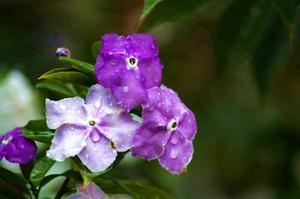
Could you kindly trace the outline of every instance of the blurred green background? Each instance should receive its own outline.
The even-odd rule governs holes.
[[[198,133],[194,141],[195,153],[187,173],[180,176],[174,176],[163,170],[156,161],[149,162],[129,158],[110,174],[116,177],[143,182],[162,188],[177,198],[190,199],[223,199],[227,198],[246,199],[300,199],[300,66],[299,42],[300,12],[297,12],[297,0],[286,1],[274,0],[228,0],[220,1],[198,0],[176,1],[165,0],[159,8],[148,17],[144,30],[149,31],[157,37],[160,50],[160,57],[164,66],[163,83],[176,90],[188,107],[194,111],[198,122]],[[0,98],[1,134],[17,125],[24,125],[27,120],[43,117],[43,96],[49,96],[45,91],[34,90],[34,85],[41,74],[52,68],[60,66],[55,56],[56,47],[66,46],[70,49],[74,58],[95,63],[89,46],[104,34],[113,32],[124,35],[135,32],[135,28],[143,8],[143,0],[54,0],[48,1],[20,0],[0,1]]]

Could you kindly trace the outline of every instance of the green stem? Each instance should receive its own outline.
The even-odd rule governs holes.
[[[66,178],[57,194],[55,197],[55,199],[59,199],[64,195],[67,190],[67,186],[70,181],[70,178],[66,177]]]

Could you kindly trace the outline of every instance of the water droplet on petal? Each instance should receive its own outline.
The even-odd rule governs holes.
[[[66,110],[67,108],[67,106],[65,104],[61,103],[60,102],[59,107],[61,110]]]
[[[100,135],[98,131],[94,130],[93,130],[90,136],[91,136],[91,138],[94,142],[98,142],[100,139]]]
[[[112,107],[113,106],[113,102],[109,102],[109,106]]]
[[[174,149],[176,148],[171,148],[170,155],[171,160],[172,159],[176,159],[178,155],[178,150]]]
[[[158,108],[161,107],[161,103],[159,102],[157,105]]]
[[[156,48],[156,47],[155,43],[152,43],[151,47],[154,51]]]
[[[99,109],[101,106],[100,100],[97,100],[94,104],[95,108]]]
[[[129,87],[128,86],[124,86],[123,88],[123,92],[128,93],[129,91]]]
[[[112,59],[111,61],[111,65],[115,66],[117,64],[117,60],[116,59]]]
[[[171,141],[172,144],[177,144],[178,142],[177,136],[172,136]]]

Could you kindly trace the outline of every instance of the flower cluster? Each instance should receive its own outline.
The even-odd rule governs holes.
[[[135,33],[126,37],[113,34],[107,34],[102,37],[102,47],[96,61],[95,72],[97,83],[90,88],[85,100],[79,97],[67,98],[55,101],[46,98],[46,120],[48,128],[55,130],[55,135],[52,141],[50,148],[47,152],[47,156],[57,161],[63,161],[69,157],[78,156],[82,163],[92,172],[102,172],[112,165],[118,156],[118,152],[125,152],[131,150],[131,155],[148,160],[158,159],[162,167],[174,174],[182,173],[193,157],[193,140],[197,131],[196,120],[193,113],[182,102],[174,91],[161,84],[162,72],[163,67],[158,56],[159,52],[155,39],[152,35]],[[21,129],[17,128],[0,137],[0,160],[4,157],[11,162],[25,164],[32,160],[36,153],[36,146],[34,142],[23,137]],[[141,119],[136,120],[130,112],[134,107],[142,106]],[[65,48],[59,48],[56,53],[57,56],[70,57],[70,51]]]
[[[113,95],[121,106],[128,111],[137,106],[142,105],[142,116],[143,122],[136,131],[132,143],[132,155],[136,157],[143,158],[148,160],[159,159],[161,165],[172,173],[177,174],[181,173],[191,160],[193,153],[193,146],[192,142],[197,131],[196,122],[194,115],[181,101],[176,93],[172,90],[160,84],[162,76],[162,65],[158,57],[159,51],[154,37],[149,34],[132,34],[126,37],[113,34],[108,34],[103,36],[102,41],[102,48],[97,60],[95,67],[96,78],[101,85],[107,88],[111,89]]]

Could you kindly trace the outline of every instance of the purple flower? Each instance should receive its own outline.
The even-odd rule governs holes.
[[[21,164],[26,164],[32,160],[35,157],[37,150],[36,144],[31,140],[28,139],[23,136],[21,128],[16,128],[12,130],[1,136],[0,141],[0,159],[1,161],[4,156],[9,162]]]
[[[172,90],[162,85],[163,86],[152,88],[148,90],[149,99],[147,103],[143,105],[143,109],[142,113],[143,119],[143,123],[134,137],[132,147],[132,155],[138,157],[148,160],[159,159],[161,166],[174,174],[180,174],[189,163],[191,161],[193,153],[193,146],[192,142],[195,136],[197,129],[196,124],[196,120],[193,113],[183,104],[176,93]]]
[[[105,199],[105,195],[104,193],[95,183],[91,182],[85,188],[83,185],[78,187],[77,189],[77,193],[72,195],[67,198],[70,199]]]
[[[161,80],[162,72],[163,67],[158,57],[159,50],[158,49],[155,38],[149,34],[134,33],[126,37],[115,34],[107,34],[102,37],[102,48],[100,53],[97,58],[97,61],[95,66],[95,70],[97,81],[103,86],[111,89],[113,94],[121,106],[126,109],[129,110],[141,104],[147,100],[147,94],[146,90],[152,87],[159,85]]]
[[[104,88],[99,85],[95,85],[91,87],[89,92],[85,101],[81,98],[77,97],[71,98],[67,98],[57,101],[46,99],[46,105],[47,111],[46,115],[48,128],[56,129],[55,137],[52,141],[51,149],[47,151],[47,156],[57,161],[63,161],[65,158],[78,155],[82,162],[93,172],[98,172],[103,171],[113,163],[117,155],[117,151],[125,151],[130,148],[133,136],[139,124],[133,120],[130,114],[120,107],[117,103],[109,90]]]
[[[71,55],[71,53],[69,49],[64,47],[59,47],[61,48],[57,48],[56,52],[56,56],[59,57],[70,57]]]

